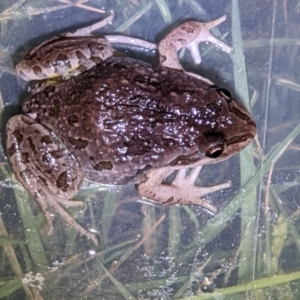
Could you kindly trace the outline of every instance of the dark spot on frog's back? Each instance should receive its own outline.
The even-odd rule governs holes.
[[[69,138],[68,139],[69,143],[75,147],[75,149],[81,150],[82,149],[83,149],[87,147],[89,143],[87,140],[81,139],[82,138],[76,139],[71,137]]]
[[[45,95],[46,96],[48,96],[55,91],[55,87],[54,85],[50,85],[46,87],[43,92]],[[58,105],[59,101],[57,98],[54,98],[53,101],[53,103],[57,103]]]
[[[21,143],[23,140],[23,135],[20,130],[21,129],[16,129],[13,133],[13,134],[15,137],[18,143]]]
[[[61,173],[58,177],[56,182],[56,186],[63,191],[67,191],[67,189],[69,185],[68,181],[68,177],[67,172],[65,172]]]
[[[27,152],[22,152],[21,155],[21,159],[24,164],[28,164],[29,162],[29,153]]]
[[[53,142],[50,136],[49,135],[45,135],[41,137],[41,143],[50,144]]]
[[[35,146],[31,137],[30,136],[27,140],[27,141],[29,145],[29,146],[34,153],[35,151]]]
[[[128,147],[127,148],[127,150],[126,155],[131,156],[141,156],[151,151],[152,145],[153,147],[151,140],[142,140],[137,137],[133,137],[130,141],[126,142],[124,142],[124,146]]]
[[[15,143],[14,143],[7,149],[7,153],[9,157],[12,157],[16,152],[17,148]]]
[[[111,170],[113,167],[112,163],[109,161],[104,161],[97,163],[94,167],[94,169],[98,171],[107,170]]]
[[[54,118],[58,118],[59,116],[60,111],[60,107],[59,106],[56,106],[49,108],[49,116],[53,117]]]
[[[68,122],[70,126],[73,126],[76,122],[77,124],[79,120],[77,116],[76,115],[72,115],[68,117]]]
[[[80,91],[76,90],[77,91],[73,91],[71,95],[65,100],[65,104],[70,106],[78,104],[83,97],[84,97],[84,91]]]
[[[119,63],[115,63],[114,65],[113,63],[113,67],[116,69],[119,70],[125,69],[126,71],[127,67],[123,64]]]

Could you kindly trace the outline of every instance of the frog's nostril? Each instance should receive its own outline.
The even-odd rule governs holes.
[[[224,150],[224,144],[220,144],[216,145],[212,147],[205,152],[205,156],[211,158],[218,158],[221,154],[222,156],[222,154]]]

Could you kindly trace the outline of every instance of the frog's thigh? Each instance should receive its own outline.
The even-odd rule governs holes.
[[[152,169],[142,176],[138,188],[140,194],[145,197],[163,204],[190,204],[199,205],[214,213],[217,213],[217,208],[207,201],[204,200],[200,197],[209,193],[230,187],[231,183],[229,182],[210,187],[200,187],[193,185],[201,170],[201,166],[194,168],[187,177],[184,169],[179,170],[176,177],[173,181],[171,185],[161,183],[173,170],[169,168]]]
[[[67,199],[71,199],[78,191],[78,187],[83,177],[83,174],[79,165],[68,151],[59,138],[52,133],[45,127],[29,117],[22,115],[18,115],[10,119],[7,124],[7,154],[13,170],[17,178],[27,190],[39,203],[44,213],[51,232],[53,228],[52,220],[48,208],[52,207],[71,225],[81,233],[96,241],[95,237],[81,226],[60,206],[59,202],[65,205],[76,205]]]
[[[7,152],[9,160],[17,177],[27,190],[34,196],[40,191],[44,191],[60,199],[69,199],[78,193],[78,187],[83,177],[82,172],[78,163],[56,135],[48,130],[45,126],[36,122],[32,118],[22,115],[18,115],[11,118],[7,124]]]

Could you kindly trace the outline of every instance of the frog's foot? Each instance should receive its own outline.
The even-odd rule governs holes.
[[[210,33],[210,29],[220,24],[226,20],[227,16],[225,15],[213,21],[206,23],[200,23],[199,28],[199,34],[193,41],[188,44],[187,44],[185,48],[189,49],[190,52],[193,59],[196,64],[200,64],[201,62],[201,58],[200,53],[198,48],[198,44],[202,42],[210,42],[218,46],[224,51],[229,53],[233,51],[233,48],[229,46],[219,39],[218,39]]]
[[[97,245],[98,241],[94,234],[88,231],[73,219],[73,217],[66,212],[64,208],[61,207],[60,203],[66,206],[82,206],[84,203],[77,201],[69,201],[61,199],[54,199],[52,195],[42,192],[35,194],[35,197],[39,204],[45,216],[46,221],[49,228],[48,235],[50,235],[53,233],[54,229],[52,218],[51,214],[49,210],[50,207],[54,208],[55,211],[60,214],[63,219],[70,225],[74,227],[79,233],[86,236],[90,239]]]
[[[233,51],[233,49],[210,33],[210,29],[218,25],[226,20],[226,14],[220,18],[210,22],[206,23],[195,21],[189,21],[182,24],[173,29],[163,40],[159,43],[158,48],[160,60],[160,64],[164,67],[182,70],[182,66],[181,66],[177,56],[177,51],[178,51],[184,48],[188,48],[195,63],[198,64],[201,62],[201,58],[200,53],[198,48],[198,44],[202,42],[210,42],[215,44],[228,53]]]
[[[49,210],[49,206],[47,202],[44,197],[44,195],[40,193],[36,193],[35,196],[35,198],[39,204],[44,214],[47,224],[49,228],[48,233],[48,235],[51,235],[53,233],[54,229],[52,218]]]
[[[84,235],[93,241],[96,246],[98,241],[94,234],[90,232],[84,228],[78,223],[74,219],[60,204],[68,206],[82,206],[84,203],[77,201],[69,201],[61,199],[58,199],[52,195],[46,192],[42,192],[37,195],[36,193],[35,197],[43,211],[45,215],[46,221],[49,227],[48,235],[53,233],[54,228],[51,215],[49,209],[50,207],[54,209],[66,222],[77,230],[80,234]]]
[[[151,200],[156,201],[162,204],[179,204],[188,205],[192,204],[201,206],[213,213],[217,213],[217,208],[207,201],[201,198],[203,196],[207,194],[227,188],[231,187],[231,182],[221,184],[210,187],[199,187],[193,185],[203,167],[197,166],[187,176],[184,169],[179,170],[176,177],[170,185],[160,183],[173,171],[168,168],[154,169],[147,172],[141,179],[138,189],[141,195]]]
[[[74,218],[59,204],[63,202],[64,205],[73,206],[83,205],[83,203],[81,202],[74,202],[77,204],[71,204],[72,201],[63,201],[55,199],[51,195],[47,195],[47,200],[46,200],[50,207],[54,208],[55,211],[60,214],[60,215],[66,222],[77,230],[80,234],[84,235],[93,241],[95,245],[98,245],[98,241],[95,235],[84,228],[77,222],[74,219]],[[52,229],[50,226],[50,232],[49,230],[50,235],[52,233],[51,229],[53,230],[53,226],[52,224]],[[47,219],[47,215],[45,211],[45,216],[48,224],[49,226],[49,223]]]

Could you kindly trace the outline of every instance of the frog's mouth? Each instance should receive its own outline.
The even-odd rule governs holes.
[[[184,156],[184,155],[178,157],[169,164],[171,166],[184,166],[191,167],[194,165],[205,164],[212,163],[215,159],[205,156],[205,153],[201,153],[200,150],[189,155]]]

